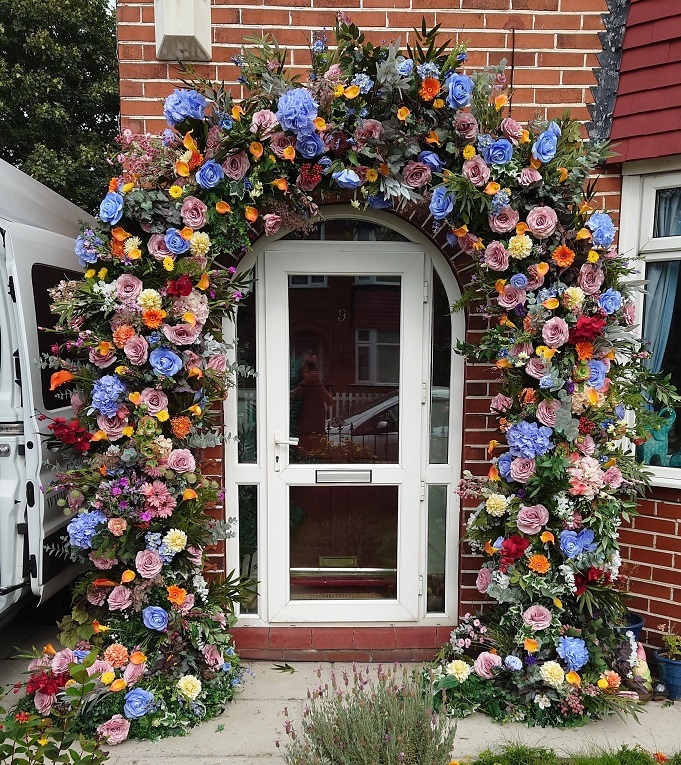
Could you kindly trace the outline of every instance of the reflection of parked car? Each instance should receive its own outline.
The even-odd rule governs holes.
[[[326,421],[326,433],[330,443],[338,445],[350,441],[373,452],[378,460],[385,462],[397,462],[399,457],[399,394],[395,392],[369,404],[365,408],[345,419],[334,418]],[[430,463],[446,462],[449,425],[449,401],[450,393],[448,388],[438,387],[432,389],[431,434]]]

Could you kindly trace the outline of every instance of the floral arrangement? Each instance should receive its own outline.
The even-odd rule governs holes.
[[[223,399],[238,369],[228,363],[218,327],[248,286],[234,266],[256,238],[285,228],[305,230],[319,219],[319,202],[339,197],[359,206],[388,209],[420,206],[454,251],[471,257],[476,277],[466,299],[480,302],[492,325],[477,346],[460,348],[472,359],[496,363],[502,388],[492,403],[507,444],[492,441],[493,465],[487,478],[466,477],[460,492],[480,499],[467,527],[470,544],[487,557],[478,577],[479,589],[504,606],[486,631],[465,621],[443,653],[436,697],[461,714],[480,708],[498,718],[561,723],[626,705],[619,686],[634,681],[635,647],[627,637],[620,647],[608,625],[619,611],[617,526],[635,511],[634,495],[644,478],[620,439],[640,440],[657,419],[647,404],[676,400],[670,387],[636,363],[645,351],[635,339],[630,268],[614,247],[615,228],[609,216],[590,207],[594,189],[584,183],[606,148],[582,143],[579,126],[567,117],[520,126],[510,115],[504,64],[470,75],[461,72],[467,52],[436,41],[438,29],[420,31],[404,53],[397,42],[375,47],[340,13],[332,49],[324,32],[314,34],[309,81],[302,84],[284,70],[285,53],[272,38],[250,41],[237,60],[249,97],[237,104],[227,88],[194,77],[164,102],[168,127],[161,136],[121,134],[120,169],[102,202],[97,225],[83,230],[75,247],[85,278],[61,283],[52,293],[59,329],[70,337],[52,348],[52,388],[68,385],[76,420],[51,422],[52,437],[85,456],[84,466],[63,476],[70,552],[89,567],[76,589],[73,614],[62,623],[64,650],[37,657],[28,700],[45,715],[64,692],[66,671],[74,663],[89,660],[100,678],[83,726],[110,741],[174,734],[223,708],[240,676],[226,627],[244,586],[237,580],[210,583],[203,577],[204,550],[224,528],[213,528],[203,509],[218,497],[218,486],[200,472],[200,449],[218,444],[213,405]]]

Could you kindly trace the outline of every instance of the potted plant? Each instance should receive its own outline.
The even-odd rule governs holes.
[[[613,631],[622,635],[629,631],[633,633],[635,640],[639,642],[641,630],[644,628],[645,621],[644,617],[641,615],[631,611],[627,611],[621,616],[623,617],[613,625]]]
[[[670,623],[666,625],[659,625],[663,632],[661,638],[665,649],[655,654],[658,663],[658,667],[661,680],[666,684],[669,692],[669,699],[673,700],[677,700],[681,699],[681,636],[673,631]]]

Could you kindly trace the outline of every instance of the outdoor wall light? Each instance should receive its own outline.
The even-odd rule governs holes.
[[[211,61],[211,11],[210,0],[154,0],[155,22],[156,54],[158,60],[187,61]]]

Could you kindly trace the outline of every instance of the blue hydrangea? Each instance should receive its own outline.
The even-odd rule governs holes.
[[[560,127],[555,122],[551,122],[546,130],[539,135],[532,147],[532,157],[544,163],[551,161],[555,156],[557,149],[557,143],[561,133]]]
[[[395,69],[397,73],[404,77],[410,76],[413,72],[414,63],[412,59],[398,57],[395,63]]]
[[[490,212],[493,216],[497,214],[509,204],[510,199],[508,191],[503,189],[493,195],[490,206]],[[487,147],[486,151],[490,151],[491,147]]]
[[[557,293],[557,289],[554,287],[544,288],[540,289],[537,295],[537,302],[542,302],[550,298],[556,297]]]
[[[368,199],[369,207],[373,209],[392,209],[392,203],[388,200],[381,196],[377,195],[378,196],[369,196]]]
[[[494,139],[491,135],[487,134],[479,134],[476,139],[478,150],[482,153],[486,148],[486,147],[493,143]]]
[[[142,717],[152,710],[154,706],[154,694],[141,688],[134,688],[126,694],[124,702],[124,714],[127,719],[138,719]]]
[[[609,287],[599,298],[598,301],[600,307],[606,314],[610,315],[620,309],[622,304],[622,296],[620,292]]]
[[[520,671],[523,666],[522,660],[518,657],[513,655],[507,655],[504,660],[504,666],[511,671]]]
[[[69,542],[71,546],[81,549],[90,549],[92,545],[92,539],[98,532],[98,526],[106,523],[107,519],[104,513],[99,510],[93,510],[80,513],[71,520],[67,526],[67,532],[69,536]]]
[[[173,128],[187,118],[191,118],[199,120],[203,120],[207,103],[205,97],[194,90],[182,89],[175,89],[174,93],[167,97],[164,106],[164,115],[168,124]]]
[[[367,75],[363,73],[358,73],[352,78],[351,84],[355,85],[360,88],[360,93],[364,95],[368,93],[375,84],[373,80]]]
[[[423,80],[428,78],[432,78],[439,79],[440,75],[440,70],[436,63],[431,62],[427,62],[417,66],[417,73],[419,77]]]
[[[608,213],[596,212],[587,221],[586,226],[591,230],[593,243],[596,246],[606,248],[613,244],[616,230]]]
[[[162,134],[162,139],[163,145],[167,147],[171,145],[175,142],[176,138],[175,133],[171,129],[165,128]]]
[[[314,131],[313,121],[318,115],[318,104],[306,88],[296,88],[288,91],[279,98],[276,116],[282,128],[299,134],[304,133],[310,133]]]
[[[162,535],[157,532],[147,532],[145,535],[146,549],[151,550],[158,550],[161,545],[162,541]]]
[[[557,647],[557,653],[565,662],[569,670],[577,672],[589,662],[589,653],[585,641],[580,638],[574,637],[560,637]]]
[[[546,426],[541,426],[534,422],[529,422],[523,420],[509,427],[506,436],[512,456],[530,459],[546,454],[554,445],[551,439],[553,433],[552,429]]]
[[[105,375],[95,381],[93,386],[91,404],[92,409],[100,412],[108,417],[114,417],[118,410],[121,396],[125,393],[127,389],[125,385],[117,376],[111,375]]]
[[[87,266],[96,262],[98,258],[98,254],[96,248],[102,246],[103,242],[91,229],[85,229],[76,239],[75,252],[78,257],[81,267],[86,268]]]

